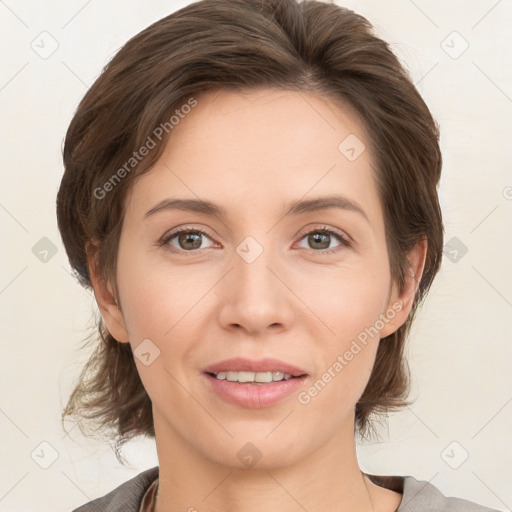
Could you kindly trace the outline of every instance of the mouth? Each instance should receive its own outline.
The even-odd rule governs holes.
[[[223,400],[240,407],[259,409],[272,406],[297,392],[304,386],[304,381],[310,376],[306,371],[298,367],[276,359],[268,358],[257,361],[243,358],[233,358],[209,366],[203,369],[207,385],[212,390]]]
[[[292,374],[278,371],[257,372],[239,371],[222,371],[218,373],[204,372],[208,375],[218,380],[226,380],[230,382],[234,382],[244,384],[252,384],[261,385],[304,377],[308,374],[296,375],[290,375]]]
[[[307,376],[307,372],[303,369],[280,360],[272,358],[266,358],[259,360],[252,360],[240,357],[225,360],[211,365],[203,369],[203,372],[219,380],[226,380],[231,382],[263,384]]]

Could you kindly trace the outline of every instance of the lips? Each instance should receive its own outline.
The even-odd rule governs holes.
[[[210,365],[203,369],[203,380],[208,389],[214,392],[224,402],[240,407],[254,409],[260,409],[275,406],[285,399],[289,399],[304,387],[310,377],[304,369],[298,367],[277,359],[269,358],[258,360],[251,360],[243,358],[233,358]],[[270,374],[282,379],[268,382],[259,382]],[[251,379],[258,376],[258,381]]]
[[[299,377],[308,374],[305,370],[280,360],[272,358],[266,358],[258,360],[251,360],[244,358],[239,357],[226,360],[210,365],[203,369],[203,373],[216,374],[223,372],[252,372],[256,373],[265,372],[281,372],[285,374],[289,374],[293,377]]]

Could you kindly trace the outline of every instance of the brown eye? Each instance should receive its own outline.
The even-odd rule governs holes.
[[[166,236],[162,243],[167,245],[174,249],[189,252],[205,248],[206,247],[201,247],[204,240],[204,238],[211,240],[206,233],[200,230],[182,229]]]
[[[300,246],[308,249],[312,249],[317,252],[329,253],[338,251],[342,249],[342,247],[350,247],[350,243],[348,239],[340,233],[336,232],[326,227],[324,228],[311,231],[302,236],[301,241],[306,240],[307,246],[302,245]],[[333,247],[332,246],[333,240],[339,243]]]
[[[331,241],[331,235],[327,233],[322,233],[316,232],[316,233],[308,235],[308,242],[312,248],[319,249],[328,249]]]

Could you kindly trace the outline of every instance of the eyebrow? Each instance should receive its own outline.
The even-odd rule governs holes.
[[[292,201],[288,206],[283,216],[299,215],[334,208],[355,212],[361,215],[369,222],[369,218],[361,206],[357,203],[341,195],[330,195],[304,200],[300,200]],[[145,214],[144,218],[147,218],[159,212],[169,210],[178,210],[203,214],[217,217],[224,220],[227,216],[227,211],[221,206],[206,200],[190,199],[168,198],[158,203]]]

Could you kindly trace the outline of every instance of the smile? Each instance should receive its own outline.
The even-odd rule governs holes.
[[[227,372],[220,372],[216,374],[212,374],[219,380],[226,380],[231,382],[263,384],[264,383],[276,382],[292,378],[292,375],[288,373],[266,371],[268,372],[263,372],[235,371],[229,371]]]

